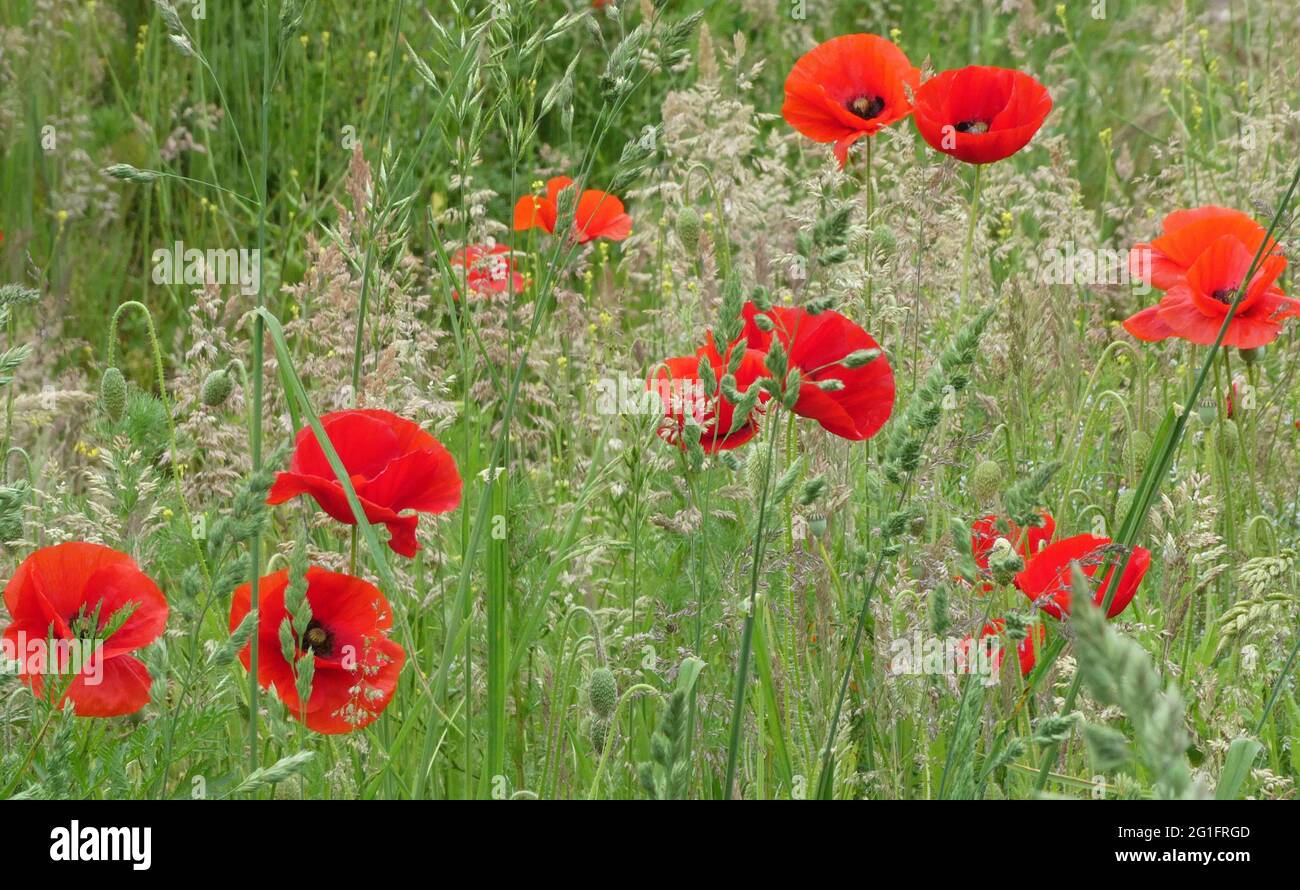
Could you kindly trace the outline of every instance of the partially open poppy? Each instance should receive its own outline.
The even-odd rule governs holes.
[[[877,433],[892,413],[895,389],[891,367],[883,354],[863,364],[851,368],[842,363],[851,355],[881,348],[872,336],[840,313],[828,310],[814,315],[799,307],[776,307],[764,313],[774,323],[772,332],[764,332],[756,320],[759,311],[752,302],[744,306],[745,327],[742,334],[750,346],[767,351],[774,333],[786,349],[789,366],[800,371],[801,379],[798,399],[793,409],[796,414],[815,420],[833,434],[854,441],[867,440]]]
[[[1058,619],[1069,614],[1072,595],[1070,564],[1077,560],[1084,575],[1093,580],[1099,567],[1110,556],[1111,566],[1104,581],[1096,586],[1094,601],[1099,607],[1111,577],[1124,558],[1123,548],[1113,544],[1109,538],[1083,534],[1051,543],[1030,560],[1023,571],[1016,576],[1016,585],[1039,608]],[[1134,547],[1128,566],[1117,585],[1107,617],[1114,617],[1123,611],[1132,599],[1150,564],[1150,552],[1143,547]]]
[[[306,597],[312,615],[306,629],[292,628],[294,664],[286,660],[280,634],[282,625],[289,616],[284,604],[290,575],[286,569],[259,579],[258,652],[258,682],[264,689],[273,686],[291,714],[314,731],[330,734],[351,732],[372,723],[391,701],[406,656],[402,646],[387,637],[392,623],[390,605],[380,590],[362,579],[313,567],[306,572]],[[248,615],[251,605],[251,584],[245,584],[234,590],[229,625],[232,633]],[[314,664],[309,699],[304,706],[298,694],[296,665],[310,650]],[[239,653],[246,670],[251,662],[251,642]]]
[[[1017,653],[1019,665],[1022,675],[1027,676],[1031,673],[1036,663],[1037,653],[1041,650],[1046,638],[1046,629],[1040,622],[1017,644]],[[980,635],[981,644],[984,639],[1000,635],[1005,630],[1005,620],[1001,618],[994,618],[982,628]],[[1001,668],[1003,649],[999,640],[992,652],[991,670],[996,674]],[[959,669],[964,668],[966,658],[970,658],[969,649],[974,640],[968,636],[962,643],[959,653]]]
[[[320,417],[321,425],[342,462],[369,521],[385,525],[390,533],[389,547],[403,556],[413,556],[420,548],[415,536],[419,516],[399,514],[404,510],[438,514],[455,509],[460,503],[462,483],[452,455],[435,438],[414,423],[384,410],[363,409],[334,412]],[[343,488],[333,472],[310,426],[299,431],[288,471],[277,474],[266,503],[278,504],[308,493],[332,518],[349,525],[356,523]]]
[[[482,294],[502,294],[507,292],[517,294],[523,291],[525,286],[525,277],[514,269],[510,249],[507,245],[499,244],[491,246],[483,244],[470,244],[458,250],[449,260],[453,271],[462,276],[469,291]],[[459,293],[453,290],[453,297],[459,300]]]
[[[599,238],[621,241],[631,233],[632,221],[619,198],[601,191],[588,189],[578,197],[575,210],[573,237],[580,244]],[[546,196],[526,195],[517,200],[514,210],[514,230],[519,231],[539,227],[554,235],[558,217],[558,203],[560,192],[574,183],[570,177],[553,177],[546,183]]]
[[[872,136],[881,129],[907,116],[912,108],[909,90],[915,91],[919,82],[919,70],[911,65],[903,51],[886,39],[873,34],[852,34],[833,38],[812,49],[797,61],[787,78],[782,113],[786,121],[802,134],[817,142],[834,144],[833,152],[843,169],[851,145],[864,136]]]
[[[5,629],[3,638],[19,659],[21,676],[39,697],[44,695],[44,675],[76,672],[60,704],[70,700],[78,717],[110,717],[134,713],[149,703],[151,680],[145,664],[131,654],[153,642],[164,632],[169,606],[156,584],[125,554],[99,544],[70,542],[38,549],[20,565],[4,590],[4,603],[13,621]]]
[[[913,114],[918,130],[927,143],[937,150],[968,163],[987,164],[1009,157],[1029,143],[1052,109],[1052,100],[1046,88],[1032,76],[1016,70],[985,66],[970,66],[942,72],[922,83],[915,96]]]
[[[710,335],[706,344],[693,355],[672,357],[664,360],[647,381],[647,390],[657,394],[664,408],[664,417],[658,430],[659,436],[669,443],[685,448],[683,436],[688,414],[701,428],[701,445],[707,454],[739,447],[753,438],[760,428],[755,411],[735,433],[731,432],[736,407],[721,394],[721,378],[725,375],[735,347],[729,348],[726,357],[720,355]],[[735,373],[737,389],[743,394],[760,378],[768,375],[761,351],[747,348]],[[706,391],[698,372],[702,358],[711,366],[715,383],[711,392]],[[760,394],[760,404],[768,399],[767,393]]]
[[[1129,269],[1166,293],[1157,305],[1143,309],[1126,320],[1123,326],[1136,338],[1151,342],[1177,337],[1205,346],[1214,342],[1238,290],[1244,285],[1246,290],[1226,330],[1223,345],[1248,349],[1268,344],[1280,336],[1282,319],[1300,315],[1300,301],[1285,296],[1275,283],[1288,264],[1271,241],[1248,283],[1245,278],[1266,237],[1266,231],[1243,213],[1211,206],[1169,215],[1165,221],[1165,234],[1148,245],[1140,243],[1130,252]]]
[[[979,569],[987,573],[989,569],[989,558],[997,540],[1004,537],[1014,546],[1018,547],[1018,551],[1027,561],[1052,540],[1055,530],[1055,523],[1050,514],[1043,512],[1042,524],[1030,526],[1023,531],[1013,522],[991,515],[983,517],[972,524],[971,546],[974,560]],[[983,583],[983,590],[987,592],[993,589],[993,584]],[[1005,523],[1005,530],[1000,523]]]

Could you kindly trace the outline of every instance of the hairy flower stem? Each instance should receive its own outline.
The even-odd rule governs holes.
[[[1153,449],[1133,503],[1122,525],[1117,541],[1126,548],[1123,560],[1110,574],[1101,603],[1101,613],[1107,614],[1122,578],[1131,560],[1134,542],[1162,482],[1166,476],[1181,443],[1186,426],[1214,364],[1231,322],[1284,215],[1300,182],[1300,166],[1298,166],[1289,186],[1252,261],[1248,270],[1238,287],[1213,344],[1211,344],[1182,409],[1174,420],[1174,425],[1162,449]],[[1042,791],[1046,784],[1051,766],[1058,754],[1060,742],[1051,742],[1046,745],[1035,784],[1035,791]],[[1077,672],[1059,713],[1067,714],[1072,710],[1083,678]],[[1108,561],[1098,568],[1097,574],[1105,580]],[[1044,674],[1050,665],[1050,660],[1044,667]],[[1052,660],[1060,653],[1058,646]]]
[[[249,543],[250,579],[250,613],[254,628],[253,641],[250,646],[249,683],[249,769],[254,772],[261,766],[258,746],[259,692],[259,648],[261,545],[260,529],[255,529]],[[269,109],[271,90],[271,69],[270,2],[264,4],[262,43],[263,63],[260,111],[260,177],[258,211],[258,249],[260,257],[265,249],[268,205],[269,125]],[[265,324],[260,312],[253,319],[252,404],[250,415],[250,451],[253,474],[258,474],[262,468],[263,454],[262,428]],[[257,303],[258,310],[265,307],[265,276],[259,276]]]
[[[968,303],[970,276],[970,266],[972,261],[974,237],[978,221],[981,191],[981,173],[982,165],[975,165],[971,198],[968,209],[968,226],[963,251],[959,306],[963,307]]]
[[[364,339],[375,243],[379,217],[373,206],[369,212],[369,229],[367,237],[367,247],[362,269],[361,292],[359,297],[351,374],[351,393],[354,405],[359,397],[360,372],[364,351]],[[390,103],[398,50],[398,40],[404,5],[404,0],[398,0],[389,50],[389,62],[380,132],[379,149],[381,171],[384,167],[383,155],[386,149]]]
[[[755,618],[757,589],[765,542],[768,494],[771,486],[771,479],[776,441],[779,437],[777,419],[780,409],[776,407],[769,422],[771,428],[759,505],[759,512],[754,547],[748,607],[742,634],[736,690],[734,695],[726,774],[723,791],[724,799],[731,800],[736,771],[752,641]]]

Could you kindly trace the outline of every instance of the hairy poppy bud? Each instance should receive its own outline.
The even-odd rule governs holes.
[[[617,697],[617,688],[615,679],[611,671],[607,668],[602,667],[593,670],[589,678],[588,697],[592,712],[598,716],[602,722],[608,719],[615,709]]]
[[[1141,430],[1134,430],[1125,442],[1123,448],[1123,455],[1129,468],[1131,475],[1136,475],[1145,463],[1151,447],[1151,440],[1149,435]]]
[[[590,739],[592,746],[596,753],[603,753],[606,742],[609,726],[608,722],[601,719],[592,719],[590,727]]]
[[[225,369],[218,369],[213,371],[205,378],[201,390],[201,399],[203,404],[209,407],[217,407],[224,403],[232,393],[233,383],[229,375]]]
[[[985,460],[978,465],[973,472],[970,481],[970,490],[977,503],[982,506],[991,502],[995,497],[1002,483],[1002,474],[1000,466],[992,460]]]
[[[116,420],[121,418],[125,410],[127,395],[127,387],[125,379],[118,367],[110,367],[104,373],[101,379],[101,400],[104,408],[111,419]]]
[[[1020,555],[1014,550],[1008,539],[999,537],[995,543],[989,557],[989,568],[995,580],[1000,584],[1007,584],[1011,582],[1015,575],[1024,569],[1024,562]]]
[[[676,218],[676,233],[688,252],[693,255],[698,252],[701,233],[701,221],[699,215],[693,208],[687,206],[680,209]]]
[[[1240,434],[1236,422],[1230,419],[1225,419],[1218,429],[1218,438],[1223,447],[1225,455],[1229,457],[1234,456],[1240,443]]]

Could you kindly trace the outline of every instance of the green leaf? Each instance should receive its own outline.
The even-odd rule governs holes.
[[[1251,766],[1263,747],[1261,743],[1249,737],[1238,737],[1230,746],[1215,794],[1215,800],[1233,800],[1239,797],[1241,789],[1250,773]]]

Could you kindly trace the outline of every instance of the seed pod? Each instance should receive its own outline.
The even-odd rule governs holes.
[[[218,369],[211,372],[204,380],[201,390],[201,399],[204,405],[211,407],[218,407],[228,399],[233,390],[233,382],[225,369]]]
[[[1249,349],[1239,349],[1239,353],[1243,361],[1248,364],[1253,364],[1260,360],[1264,357],[1266,349],[1263,345]]]
[[[1000,466],[992,460],[985,460],[978,465],[973,472],[970,481],[970,490],[977,503],[982,506],[991,502],[996,496],[1002,484],[1002,474]]]
[[[593,713],[603,720],[607,720],[615,709],[617,697],[617,688],[615,679],[611,671],[607,668],[596,668],[591,674],[589,681],[588,696],[591,709]]]
[[[101,379],[101,401],[104,408],[111,419],[115,421],[121,418],[125,410],[127,395],[127,387],[125,379],[121,371],[116,367],[110,367],[104,373]]]

